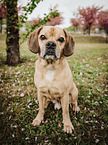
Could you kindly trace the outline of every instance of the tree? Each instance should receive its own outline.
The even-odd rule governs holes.
[[[88,28],[89,32],[88,32],[90,36],[90,32],[91,28],[95,22],[95,21],[97,17],[98,11],[103,7],[93,6],[91,7],[84,8],[80,9],[80,7],[78,11],[79,11],[81,21],[83,21],[84,27],[87,28]]]
[[[72,17],[71,22],[75,28],[75,32],[76,30],[76,29],[79,25],[80,24],[80,20],[76,18],[73,18]]]
[[[16,64],[20,63],[20,59],[19,42],[19,22],[18,15],[17,0],[5,0],[3,1],[5,6],[6,6],[6,11],[7,11],[6,15],[7,23],[7,28],[6,32],[7,36],[6,40],[7,48],[7,61],[6,61],[8,65],[18,65]],[[22,20],[24,23],[26,19],[27,21],[27,13],[31,14],[34,9],[41,0],[30,0],[28,4],[27,3],[27,8],[26,10],[24,6],[23,8],[24,14],[19,18],[22,18]]]
[[[106,42],[108,42],[108,11],[101,11],[98,16],[98,21],[100,26],[105,30],[106,34]]]
[[[19,43],[19,28],[18,15],[17,4],[17,0],[6,0],[5,3],[6,1],[7,12],[6,16],[7,20],[7,27],[6,31],[7,35],[6,41],[7,47],[7,64],[10,65],[15,65],[19,63],[20,61]]]
[[[2,9],[0,5],[0,32],[2,32],[2,18],[3,20],[2,15]]]

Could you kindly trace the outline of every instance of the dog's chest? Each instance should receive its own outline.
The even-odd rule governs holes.
[[[49,81],[50,82],[52,82],[54,79],[55,74],[55,70],[48,70],[45,75],[45,79]]]

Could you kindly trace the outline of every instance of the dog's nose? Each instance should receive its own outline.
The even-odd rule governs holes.
[[[54,42],[50,41],[46,44],[46,48],[51,49],[51,48],[55,49],[56,48],[56,44]]]

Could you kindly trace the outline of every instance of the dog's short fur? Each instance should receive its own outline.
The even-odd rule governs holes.
[[[34,120],[32,124],[35,126],[35,125],[39,125],[43,119],[44,113],[44,107],[48,105],[49,101],[56,103],[58,99],[59,100],[61,101],[61,104],[63,112],[63,116],[64,130],[68,133],[72,133],[72,129],[74,129],[69,116],[69,103],[73,103],[73,110],[75,111],[79,111],[79,107],[77,106],[78,92],[78,91],[73,81],[72,75],[67,61],[66,58],[67,57],[73,54],[74,50],[74,47],[75,43],[73,37],[64,29],[59,28],[51,26],[45,26],[37,29],[29,35],[28,40],[28,45],[31,52],[39,54],[38,55],[38,59],[35,64],[35,67],[34,82],[37,88],[38,97],[39,103],[39,111],[37,116]]]

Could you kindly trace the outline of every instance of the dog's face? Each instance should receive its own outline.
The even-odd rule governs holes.
[[[62,29],[56,28],[56,29],[53,27],[44,27],[40,32],[39,37],[38,35],[38,40],[40,48],[40,56],[44,59],[59,59],[61,55],[65,44],[66,38],[65,39],[65,34]]]
[[[69,56],[73,54],[74,48],[74,43],[75,45],[73,37],[65,30],[63,29],[51,26],[43,26],[45,27],[41,27],[37,29],[29,35],[28,39],[28,43],[30,51],[32,51],[34,53],[39,53],[41,58],[43,59],[47,59],[47,60],[49,59],[54,60],[54,59],[56,60],[60,58],[60,57],[64,55],[65,56]]]

